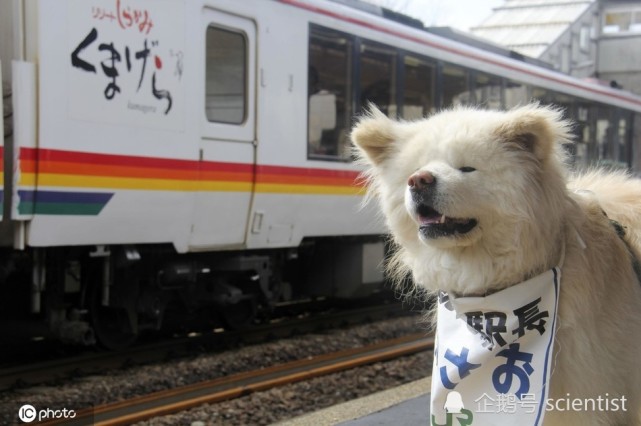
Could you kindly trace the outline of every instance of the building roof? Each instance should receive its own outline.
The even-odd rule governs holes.
[[[499,44],[528,56],[538,58],[578,19],[585,13],[596,0],[506,0],[505,4],[496,8],[490,16],[478,26],[471,28],[471,33],[477,36]]]

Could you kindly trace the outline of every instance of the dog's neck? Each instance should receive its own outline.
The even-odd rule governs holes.
[[[553,266],[545,265],[531,271],[522,275],[521,279],[506,285],[493,286],[480,292],[461,292],[453,291],[447,292],[454,297],[485,297],[500,291],[531,279],[555,267],[561,270],[565,262],[566,247],[568,244],[568,238],[576,238],[576,243],[583,251],[587,247],[579,232],[571,222],[567,221],[563,226],[558,241],[555,247],[558,247],[557,261]]]
[[[571,225],[564,223],[555,230],[551,244],[539,239],[537,246],[537,251],[521,252],[506,243],[500,252],[487,250],[484,246],[447,250],[436,250],[421,254],[420,258],[430,260],[421,262],[417,256],[417,263],[412,267],[416,281],[422,283],[427,289],[444,291],[455,297],[480,297],[487,296],[537,276],[554,267],[561,267],[565,260],[565,249],[569,235],[576,235],[578,240],[582,241]],[[514,271],[514,264],[521,265],[520,271]],[[491,245],[497,246],[494,241]]]

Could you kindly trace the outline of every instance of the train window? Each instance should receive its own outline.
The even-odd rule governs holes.
[[[638,174],[641,169],[640,154],[638,147],[641,146],[641,114],[637,113],[631,115],[630,128],[630,163],[634,171]]]
[[[477,73],[474,78],[475,90],[474,89],[475,97],[475,103],[484,108],[493,109],[500,109],[502,106],[502,83],[501,78],[481,73]]]
[[[206,38],[206,89],[205,108],[207,119],[211,122],[234,124],[241,124],[246,120],[247,106],[246,90],[247,82],[247,44],[245,34],[216,27],[210,25],[207,29]]]
[[[505,107],[508,109],[518,106],[526,105],[529,101],[528,86],[522,83],[513,81],[507,81],[504,93],[505,103]]]
[[[573,132],[575,136],[575,154],[574,163],[579,166],[583,167],[587,167],[592,160],[597,156],[597,148],[594,142],[594,123],[592,122],[595,111],[594,105],[587,101],[579,99],[576,104],[575,115],[574,119]]]
[[[630,113],[626,111],[621,111],[620,113],[618,131],[618,141],[619,145],[618,154],[618,162],[626,166],[631,165],[631,135],[632,117]]]
[[[447,107],[468,104],[472,102],[468,88],[468,74],[466,70],[455,66],[447,64],[443,66],[443,72],[442,107]]]
[[[575,98],[569,95],[548,90],[547,95],[549,102],[561,110],[563,114],[563,118],[571,120],[570,132],[572,133],[571,139],[571,143],[564,144],[565,149],[570,155],[570,162],[575,163],[577,152],[577,147],[582,136],[580,133],[580,128],[576,122],[576,113]]]
[[[308,80],[308,157],[318,159],[341,160],[350,160],[350,154],[348,133],[352,114],[352,88],[351,83],[352,61],[352,39],[338,32],[311,25],[310,30]]]
[[[537,87],[532,87],[531,95],[531,99],[534,100],[538,101],[542,104],[548,104],[552,103],[552,97],[550,93],[545,89]]]
[[[595,159],[602,163],[608,163],[613,160],[616,160],[614,155],[614,150],[617,146],[618,131],[612,120],[612,109],[603,105],[599,105],[597,109],[596,132],[597,156]]]
[[[406,120],[419,119],[423,117],[433,110],[434,104],[434,76],[435,70],[433,65],[423,60],[409,56],[404,57],[404,81],[402,117]]]
[[[361,107],[365,107],[370,102],[374,103],[383,113],[390,117],[396,117],[397,113],[396,96],[396,51],[381,45],[364,42],[361,49],[360,62]]]
[[[564,118],[573,120],[576,118],[575,103],[575,98],[569,95],[564,94],[550,91],[548,94],[548,98],[551,103],[556,106],[562,109],[563,111]]]

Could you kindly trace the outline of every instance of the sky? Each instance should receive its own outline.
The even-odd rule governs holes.
[[[492,13],[492,9],[505,3],[505,0],[367,0],[404,13],[411,16],[420,19],[427,26],[450,26],[465,31],[469,31],[469,28],[479,24]]]

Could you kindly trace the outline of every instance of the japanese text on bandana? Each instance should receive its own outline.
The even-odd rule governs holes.
[[[554,268],[534,278],[485,297],[464,297],[454,298],[443,292],[439,294],[436,340],[431,393],[431,426],[499,425],[542,425],[548,393],[548,384],[553,361],[553,344],[555,331],[560,278],[560,269]],[[494,404],[499,404],[501,410],[489,409],[487,405],[490,401]]]

